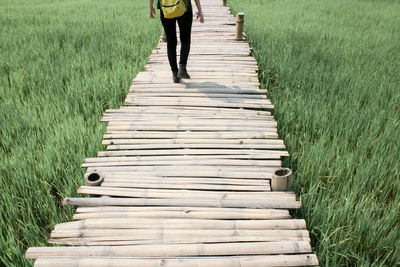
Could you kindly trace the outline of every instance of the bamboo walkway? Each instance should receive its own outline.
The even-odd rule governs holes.
[[[304,220],[291,218],[288,210],[301,208],[293,192],[272,192],[270,186],[272,175],[281,165],[281,156],[288,156],[283,141],[278,139],[276,122],[270,112],[274,108],[264,91],[260,90],[255,59],[249,56],[249,43],[234,41],[235,21],[228,8],[222,6],[222,1],[202,0],[206,23],[193,22],[192,47],[188,68],[192,78],[180,84],[172,83],[166,52],[166,44],[161,42],[151,55],[146,70],[137,75],[123,106],[117,110],[106,110],[102,121],[109,122],[103,143],[108,146],[106,151],[99,152],[97,158],[87,158],[82,166],[86,168],[88,179],[105,178],[101,186],[81,186],[77,192],[88,194],[90,198],[66,198],[64,204],[78,206],[72,222],[57,224],[48,242],[67,246],[29,248],[25,256],[30,259],[36,259],[35,266],[281,266],[305,266],[318,265],[317,257],[311,252],[309,234]]]

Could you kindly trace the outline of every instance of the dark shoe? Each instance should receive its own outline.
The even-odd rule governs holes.
[[[178,77],[180,78],[187,79],[190,79],[190,77],[188,73],[187,72],[186,65],[180,64],[179,65]]]
[[[180,78],[178,76],[178,71],[172,71],[173,75],[173,82],[176,83],[180,83]]]

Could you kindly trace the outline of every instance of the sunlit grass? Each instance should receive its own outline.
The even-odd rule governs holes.
[[[64,196],[73,196],[83,180],[83,171],[80,167],[85,157],[94,156],[100,148],[105,126],[99,122],[105,108],[118,108],[124,100],[132,79],[143,68],[152,48],[154,48],[161,33],[160,21],[148,19],[148,5],[147,1],[131,0],[96,1],[16,0],[10,1],[0,0],[0,188],[1,218],[0,265],[13,266],[26,266],[32,264],[25,260],[23,254],[28,246],[39,246],[47,244],[48,234],[55,224],[69,220],[73,210],[61,206]]]
[[[400,2],[395,1],[317,0],[282,1],[230,0],[230,4],[236,12],[245,12],[245,29],[260,67],[259,74],[263,87],[268,89],[268,93],[275,105],[275,117],[278,121],[280,135],[285,141],[292,156],[285,163],[294,170],[293,188],[301,198],[303,208],[296,216],[306,218],[312,237],[313,245],[322,266],[394,266],[400,264],[400,102]]]

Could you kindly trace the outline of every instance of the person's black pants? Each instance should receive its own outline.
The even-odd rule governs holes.
[[[190,50],[191,36],[191,30],[193,18],[193,14],[191,10],[187,10],[185,14],[178,18],[168,19],[164,18],[163,12],[160,10],[161,16],[161,21],[165,31],[167,39],[167,43],[168,57],[170,65],[172,71],[177,71],[178,69],[176,55],[177,40],[176,31],[176,22],[178,22],[179,27],[180,31],[181,51],[180,56],[180,60],[179,64],[186,65],[188,58]]]

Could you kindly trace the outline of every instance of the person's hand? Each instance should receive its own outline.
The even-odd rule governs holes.
[[[204,17],[202,13],[202,11],[200,11],[196,13],[196,17],[198,17],[195,19],[200,19],[200,23],[204,23]]]
[[[155,14],[156,12],[153,6],[151,6],[150,9],[150,16],[151,18],[155,18]]]

